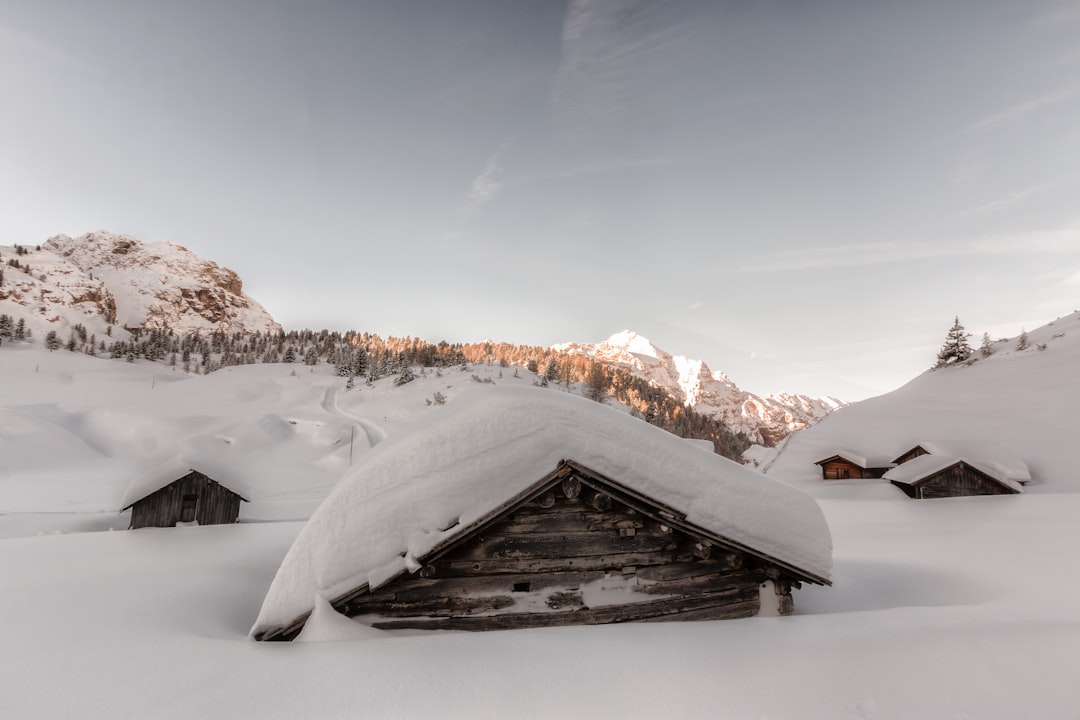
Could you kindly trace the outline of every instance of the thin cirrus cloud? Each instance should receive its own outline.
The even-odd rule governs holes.
[[[653,57],[683,39],[693,26],[677,17],[674,3],[639,0],[572,0],[567,7],[561,32],[561,62],[555,77],[552,98],[557,106],[591,115],[603,116],[620,110],[632,102],[642,89],[638,81],[638,70]]]
[[[1023,101],[993,113],[970,125],[958,131],[955,135],[962,135],[991,130],[1003,125],[1019,121],[1034,113],[1050,108],[1075,96],[1077,92],[1076,88],[1066,88],[1057,91]]]
[[[1068,255],[1080,253],[1080,224],[1075,222],[1062,228],[986,236],[961,243],[885,243],[824,247],[764,254],[742,265],[737,271],[748,273],[771,273],[810,269],[859,267],[946,257],[983,256],[1002,256],[1020,254]]]
[[[472,181],[468,195],[468,199],[476,206],[487,204],[496,196],[503,184],[500,178],[499,156],[501,151],[496,151],[489,158],[482,171]]]

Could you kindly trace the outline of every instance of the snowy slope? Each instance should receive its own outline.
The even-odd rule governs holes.
[[[995,431],[1017,435],[1034,448],[1036,434],[1048,434],[1024,495],[910,502],[888,485],[823,484],[798,468],[784,477],[817,495],[834,540],[832,588],[802,587],[794,616],[710,622],[613,625],[481,633],[360,633],[331,615],[320,628],[324,642],[263,645],[246,636],[277,570],[306,517],[350,464],[416,423],[450,409],[467,389],[533,384],[531,374],[487,365],[428,373],[399,388],[390,377],[347,391],[326,365],[242,366],[198,377],[140,360],[131,364],[27,346],[0,350],[0,615],[10,618],[0,659],[0,716],[22,718],[212,717],[565,718],[679,717],[850,720],[1076,718],[1076,648],[1080,646],[1080,568],[1073,557],[1080,542],[1080,497],[1068,475],[1039,480],[1040,471],[1071,466],[1076,403],[1074,315],[1031,334],[1033,350],[1018,354],[1001,345],[992,359],[928,374],[899,391],[928,404],[933,390],[952,408],[963,406],[962,388]],[[266,454],[263,497],[243,506],[239,525],[90,533],[128,524],[116,511],[132,469],[163,454],[201,447],[244,466]],[[871,441],[874,421],[894,428],[919,415],[899,401],[875,412],[849,407],[788,441],[794,447],[853,413],[865,422],[847,424]],[[929,425],[912,430],[916,442],[932,440]],[[447,404],[428,403],[437,391]]]
[[[558,351],[583,354],[626,369],[657,387],[664,388],[686,405],[703,414],[720,419],[734,431],[744,433],[755,443],[772,445],[794,431],[813,424],[845,403],[834,398],[815,398],[803,395],[783,393],[761,397],[741,390],[723,372],[714,372],[702,361],[670,354],[635,332],[625,330],[600,343],[566,343],[554,346]]]
[[[902,497],[898,491],[880,486],[883,481],[821,481],[820,469],[812,463],[841,449],[861,455],[894,457],[920,443],[933,443],[976,461],[980,456],[1003,466],[1013,457],[1027,464],[1032,480],[1024,492],[1080,492],[1080,480],[1071,448],[1076,444],[1074,417],[1080,403],[1080,314],[1075,312],[1028,333],[1029,349],[1017,350],[1017,337],[994,343],[992,356],[982,359],[977,352],[973,362],[926,372],[894,392],[845,407],[811,428],[792,435],[766,472],[812,493],[881,492]]]
[[[63,338],[74,323],[82,323],[88,331],[102,337],[109,324],[130,328],[170,329],[179,334],[214,331],[276,331],[280,329],[263,307],[243,293],[241,280],[233,271],[203,259],[183,247],[165,242],[145,244],[134,238],[101,231],[74,238],[58,235],[18,256],[14,247],[0,246],[0,262],[4,262],[4,282],[0,286],[0,312],[26,320],[38,336],[55,329]],[[32,268],[28,274],[6,264],[10,259]]]

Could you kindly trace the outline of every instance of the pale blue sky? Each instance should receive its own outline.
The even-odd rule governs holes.
[[[672,352],[702,359],[754,392],[792,391],[856,399],[891,390],[929,366],[955,314],[974,334],[1013,335],[1075,309],[1080,287],[1080,7],[1071,2],[760,2],[580,0],[564,2],[175,2],[159,0],[37,3],[0,2],[0,139],[0,243],[26,243],[99,229],[176,242],[241,273],[246,289],[287,327],[349,328],[456,342],[491,338],[533,344],[598,340],[630,327]]]

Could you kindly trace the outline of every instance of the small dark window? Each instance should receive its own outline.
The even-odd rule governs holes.
[[[191,522],[195,520],[198,497],[196,494],[188,494],[183,496],[180,520],[182,522]]]
[[[531,588],[531,582],[519,582],[513,584],[513,592],[530,592]]]

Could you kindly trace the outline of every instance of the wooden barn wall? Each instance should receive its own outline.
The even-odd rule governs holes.
[[[901,464],[909,461],[915,458],[929,453],[920,446],[917,446],[900,456],[895,460],[896,464]]]
[[[197,495],[195,520],[201,525],[237,523],[241,497],[201,473],[194,471],[134,504],[132,508],[131,528],[150,527],[171,527],[181,520],[183,497],[187,495]]]
[[[760,584],[780,574],[751,556],[709,545],[614,501],[608,496],[582,487],[570,498],[560,489],[541,495],[420,570],[373,591],[363,593],[339,605],[338,610],[381,628],[439,628],[481,630],[610,622],[739,618],[758,614]],[[791,583],[776,579],[781,612],[792,612]],[[620,588],[590,606],[594,590],[601,584]]]
[[[851,479],[878,478],[882,476],[886,469],[882,468],[875,468],[865,469],[847,460],[831,460],[822,464],[823,479]]]
[[[1014,492],[964,463],[960,463],[944,470],[916,486],[916,495],[925,498],[1010,494]]]

